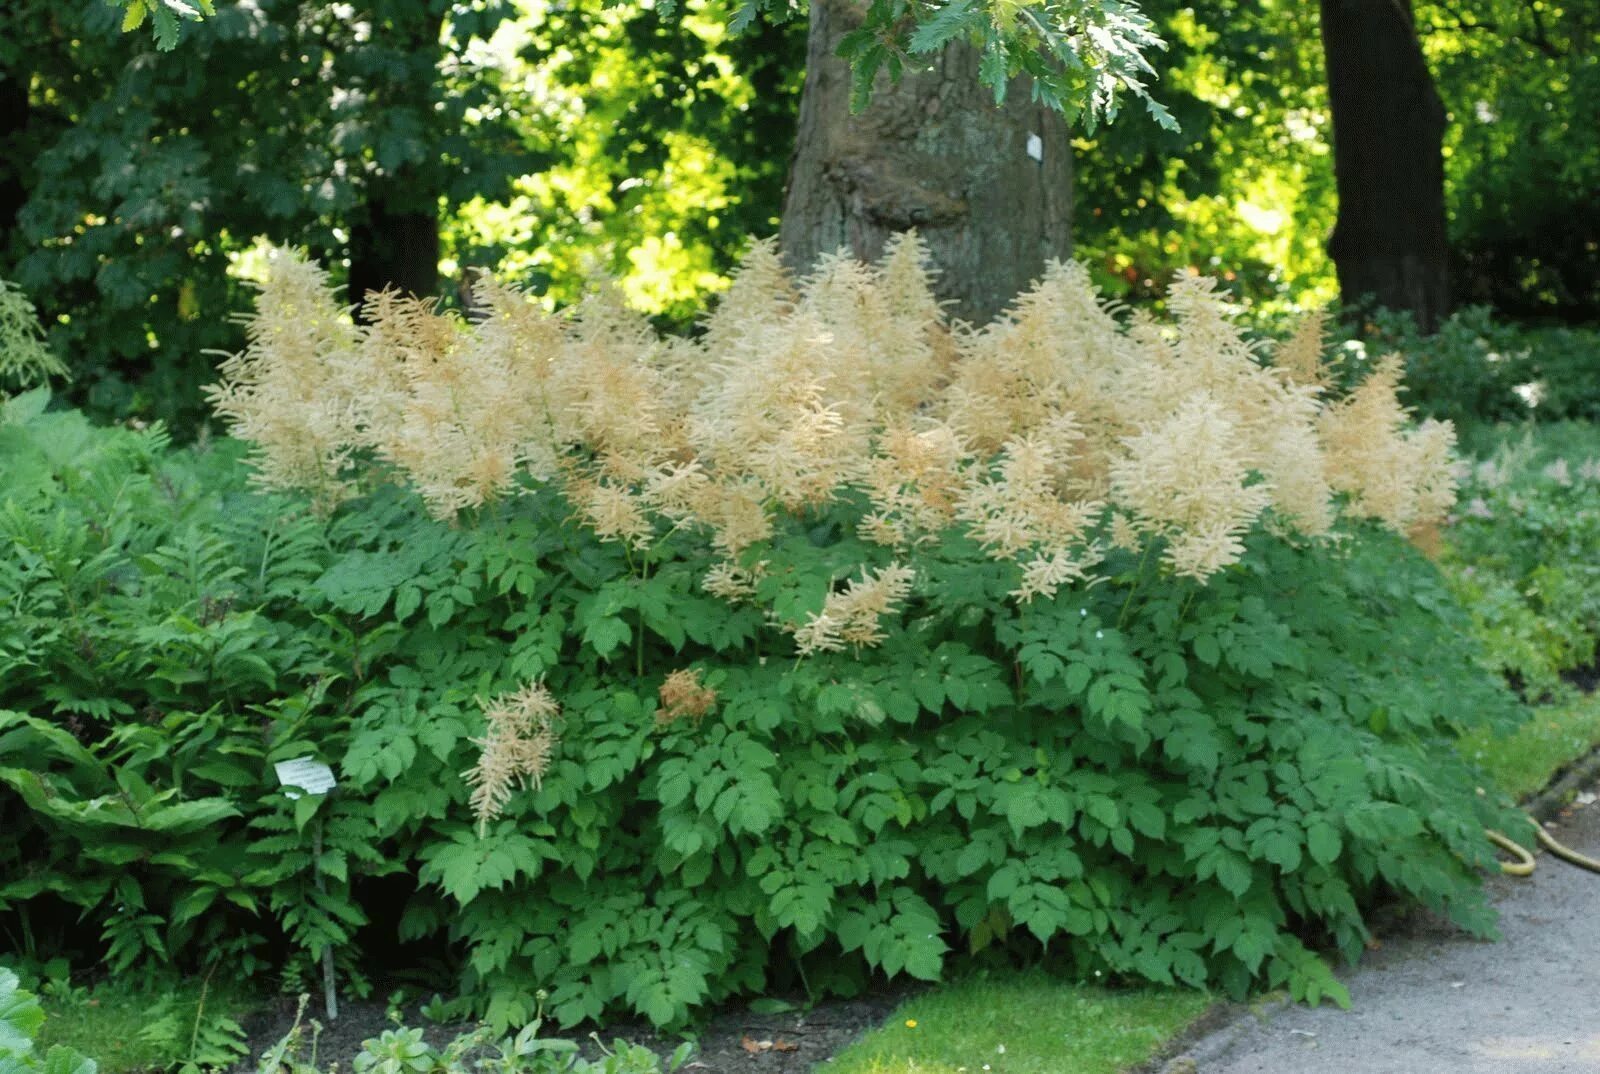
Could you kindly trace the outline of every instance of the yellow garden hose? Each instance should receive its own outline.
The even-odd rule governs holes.
[[[1501,863],[1501,871],[1508,875],[1523,877],[1531,875],[1535,868],[1535,858],[1531,852],[1499,832],[1486,829],[1486,835],[1495,845],[1514,855],[1519,860]],[[1553,854],[1574,865],[1593,872],[1600,873],[1600,862],[1577,852],[1561,844],[1551,836],[1542,824],[1530,817],[1534,827],[1538,843]]]

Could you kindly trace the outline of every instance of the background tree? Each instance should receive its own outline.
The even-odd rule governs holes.
[[[843,246],[865,256],[874,254],[888,233],[922,222],[943,265],[942,284],[966,316],[985,319],[1039,271],[1046,258],[1070,252],[1071,168],[1065,125],[1055,112],[1091,127],[1115,114],[1123,95],[1141,98],[1157,121],[1171,126],[1170,115],[1148,97],[1143,81],[1152,71],[1143,54],[1161,43],[1132,4],[1060,0],[1023,7],[976,0],[937,5],[880,1],[869,5],[813,5],[808,87],[795,149],[783,242],[792,264],[807,267],[819,253]],[[354,296],[385,281],[426,292],[435,281],[423,266],[437,256],[426,201],[427,184],[409,170],[403,176],[374,178],[366,211],[352,230],[350,289]],[[427,79],[402,74],[406,66],[425,72],[431,51],[429,28],[440,12],[414,5],[378,5],[372,45],[356,53],[373,58],[388,46],[382,97],[404,114],[426,99]],[[782,22],[786,6],[754,0],[729,13],[734,26],[746,30],[762,11]],[[865,106],[875,83],[883,100],[862,120],[848,114]]]
[[[919,25],[910,5],[912,28],[884,19],[885,4],[843,0],[816,0],[811,5],[805,88],[783,216],[781,246],[788,263],[803,271],[821,255],[842,248],[861,258],[875,258],[891,234],[916,227],[928,242],[939,271],[938,290],[959,316],[981,324],[994,316],[1041,271],[1047,259],[1069,257],[1072,246],[1072,160],[1069,121],[1089,126],[1115,115],[1120,92],[1140,96],[1159,125],[1174,127],[1170,113],[1143,92],[1144,50],[1160,45],[1147,20],[1130,5],[1055,4],[1042,19],[1027,9],[1004,15],[969,0],[938,7]],[[1009,24],[1021,29],[1016,41],[1007,41],[998,31]],[[885,43],[885,23],[904,36]]]
[[[1025,79],[1015,79],[1000,106],[978,79],[979,52],[962,42],[949,45],[928,69],[909,72],[895,85],[881,74],[867,108],[851,114],[851,70],[837,54],[842,40],[862,24],[860,9],[852,0],[812,0],[804,98],[782,220],[781,247],[787,262],[803,271],[820,256],[842,248],[860,259],[877,259],[889,237],[914,227],[928,243],[937,272],[938,295],[954,303],[953,313],[978,324],[990,320],[1039,275],[1047,259],[1071,256],[1072,156],[1068,126],[1058,113],[1031,98]]]
[[[163,417],[191,428],[216,351],[236,350],[257,238],[305,245],[358,292],[381,280],[455,299],[464,266],[491,268],[559,305],[573,301],[597,273],[617,279],[633,304],[680,328],[696,319],[751,236],[777,230],[806,65],[806,25],[720,0],[687,0],[672,11],[580,0],[537,12],[370,0],[339,10],[325,0],[260,0],[182,26],[180,53],[160,54],[160,14],[135,33],[119,33],[124,14],[97,2],[62,7],[24,0],[0,7],[0,274],[21,281],[41,306],[60,354],[73,356],[75,398],[107,416]],[[834,70],[828,117],[816,106],[795,196],[834,214],[836,231],[790,225],[796,262],[842,243],[870,254],[872,195],[927,188],[970,210],[1000,181],[931,183],[966,129],[994,151],[969,163],[1045,171],[1025,151],[1043,105],[1079,113],[1053,178],[1029,189],[1057,191],[1070,171],[1073,197],[967,229],[1019,250],[970,258],[1026,277],[1067,231],[1100,280],[1126,298],[1159,300],[1174,271],[1200,267],[1269,311],[1330,300],[1339,288],[1323,247],[1336,214],[1326,79],[1316,9],[1279,0],[1145,0],[1143,23],[1123,9],[1060,3],[1037,31],[1020,13],[1008,26],[976,0],[942,6],[877,3],[850,12],[860,29],[833,37],[851,65],[854,96],[876,85],[878,108],[850,116],[839,63],[821,43],[816,94]],[[1518,314],[1583,319],[1600,313],[1593,216],[1600,175],[1593,9],[1554,1],[1486,0],[1467,14],[1432,0],[1416,0],[1418,39],[1447,112],[1443,181],[1461,293]],[[1161,96],[1183,122],[1181,132],[1150,122],[1094,123],[1142,90],[1142,55],[1163,39]],[[841,197],[826,158],[850,144],[881,186]],[[1010,88],[1001,114],[976,92],[957,100],[948,44],[971,79]],[[1108,11],[1126,21],[1094,29],[1123,51],[1101,54],[1048,28],[1090,25]],[[940,123],[895,107],[897,66],[908,101],[938,102]],[[398,230],[419,240],[384,251],[377,235]],[[927,211],[901,212],[933,238]],[[946,273],[947,289],[973,273]]]
[[[1417,12],[1424,48],[1452,118],[1445,142],[1453,289],[1460,301],[1492,305],[1507,316],[1580,322],[1600,318],[1600,141],[1593,133],[1600,130],[1600,5],[1566,0],[1487,0],[1469,6],[1455,2],[1419,2]]]
[[[500,196],[513,164],[527,165],[508,109],[486,107],[500,94],[492,71],[479,69],[469,52],[500,20],[493,12],[467,12],[443,24],[449,6],[378,1],[354,7],[290,0],[226,6],[188,30],[184,63],[158,58],[156,41],[118,31],[118,13],[99,5],[59,9],[25,0],[0,13],[0,35],[28,59],[32,109],[22,136],[36,149],[23,176],[25,201],[0,268],[28,289],[45,315],[59,352],[75,355],[77,396],[100,410],[166,418],[188,427],[201,412],[197,388],[210,376],[210,351],[238,347],[239,335],[229,316],[246,305],[249,288],[233,269],[260,237],[305,245],[329,262],[356,270],[358,284],[379,278],[431,294],[436,256],[384,249],[373,233],[394,220],[427,220],[441,202],[473,195]],[[426,248],[428,228],[412,226]]]
[[[1442,147],[1447,113],[1436,91],[1418,38],[1410,0],[1322,0],[1321,12],[1333,129],[1334,167],[1338,191],[1338,219],[1328,245],[1347,304],[1370,298],[1379,306],[1409,311],[1423,330],[1431,330],[1449,310],[1449,279]]]

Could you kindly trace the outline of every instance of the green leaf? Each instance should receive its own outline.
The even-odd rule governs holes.
[[[1243,896],[1250,888],[1252,881],[1252,871],[1244,858],[1229,852],[1221,851],[1216,855],[1215,868],[1215,876],[1219,883],[1235,897]]]
[[[619,617],[608,617],[592,619],[583,631],[582,639],[602,658],[606,659],[631,640],[632,630],[628,623]]]
[[[1336,828],[1325,822],[1318,821],[1310,826],[1307,833],[1308,850],[1313,860],[1320,864],[1327,865],[1336,861],[1342,850],[1342,841]]]
[[[62,1045],[54,1045],[47,1052],[41,1070],[41,1074],[96,1074],[97,1066],[95,1061],[84,1056],[73,1049]]]
[[[129,32],[139,27],[143,22],[148,12],[144,0],[130,0],[126,9],[121,26],[122,32]]]
[[[25,1058],[33,1052],[33,1040],[44,1021],[44,1011],[32,994],[21,989],[18,977],[11,970],[0,967],[0,1057],[8,1053]]]
[[[910,36],[909,49],[912,53],[925,53],[938,50],[957,37],[968,33],[982,25],[982,20],[974,15],[974,0],[951,0],[920,22]]]

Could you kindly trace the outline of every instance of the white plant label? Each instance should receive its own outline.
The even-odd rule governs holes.
[[[280,784],[286,788],[286,794],[291,798],[299,798],[302,792],[314,795],[324,794],[336,787],[336,780],[331,767],[308,757],[275,763],[274,768]]]
[[[1026,151],[1028,156],[1034,160],[1042,162],[1043,156],[1043,142],[1041,137],[1035,133],[1030,133],[1027,138],[1026,145]]]

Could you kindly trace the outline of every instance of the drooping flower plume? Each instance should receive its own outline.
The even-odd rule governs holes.
[[[487,729],[483,738],[472,740],[482,749],[477,764],[465,774],[472,788],[470,806],[482,825],[498,817],[517,787],[537,787],[548,766],[557,741],[553,724],[560,711],[558,703],[543,682],[532,682],[513,692],[478,701],[485,714]]]

